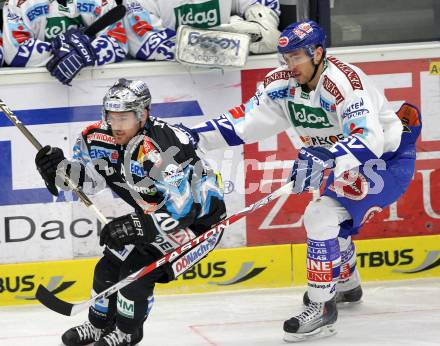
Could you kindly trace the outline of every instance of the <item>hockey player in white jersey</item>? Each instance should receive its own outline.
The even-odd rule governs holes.
[[[126,0],[127,14],[125,18],[130,55],[136,59],[145,60],[174,60],[176,30],[181,25],[187,25],[203,29],[208,29],[229,23],[229,31],[251,34],[255,41],[250,44],[250,51],[255,54],[275,52],[279,33],[278,29],[280,9],[279,0],[169,0],[165,1],[159,0]]]
[[[309,203],[304,213],[304,223],[307,235],[307,270],[308,290],[304,297],[305,310],[284,322],[285,340],[290,342],[301,341],[309,338],[329,336],[335,333],[333,325],[337,319],[337,302],[352,302],[361,300],[362,292],[359,275],[356,266],[356,252],[351,237],[372,214],[381,210],[399,198],[406,190],[413,176],[416,151],[415,143],[421,130],[421,118],[417,108],[406,103],[395,114],[383,94],[359,68],[326,55],[324,30],[312,21],[291,24],[282,33],[278,43],[278,51],[284,62],[283,66],[268,73],[255,95],[245,104],[190,129],[183,127],[201,152],[205,152],[223,147],[255,142],[292,127],[304,144],[293,164],[290,180],[294,181],[294,192],[299,193],[321,187],[324,171],[331,170],[321,197]]]
[[[126,34],[121,21],[112,25],[100,33],[95,39],[91,39],[83,33],[83,27],[88,26],[116,5],[115,0],[9,0],[3,8],[5,60],[8,65],[18,67],[46,66],[51,74],[64,84],[69,84],[84,66],[97,66],[122,61],[128,52]]]

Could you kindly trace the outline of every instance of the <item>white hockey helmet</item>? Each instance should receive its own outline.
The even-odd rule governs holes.
[[[144,81],[138,80],[129,80],[121,78],[109,89],[104,97],[102,113],[103,121],[106,122],[107,112],[111,111],[114,112],[120,112],[133,111],[137,119],[140,121],[145,109],[150,109],[151,99],[151,95],[148,86]]]

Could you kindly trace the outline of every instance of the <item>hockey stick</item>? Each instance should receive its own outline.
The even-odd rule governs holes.
[[[37,150],[43,149],[40,143],[33,135],[17,117],[4,102],[4,101],[0,99],[0,109],[6,116],[24,135],[33,145]],[[64,180],[68,185],[76,194],[85,205],[87,207],[93,211],[101,222],[105,224],[108,222],[107,218],[101,212],[93,203],[81,189],[72,182],[70,178],[66,176],[63,172],[59,172]]]
[[[136,272],[128,276],[99,294],[89,300],[80,303],[74,304],[61,300],[45,287],[40,284],[36,293],[36,297],[43,305],[56,312],[68,316],[74,315],[92,305],[99,300],[107,298],[132,282],[148,274],[157,268],[169,262],[193,248],[210,237],[226,229],[226,227],[238,221],[248,214],[268,204],[268,203],[284,194],[292,192],[293,182],[289,182],[267,196],[225,219],[211,229],[179,247],[152,263],[143,267]]]
[[[126,8],[122,5],[118,5],[110,10],[101,17],[99,18],[88,27],[86,28],[84,32],[87,36],[92,37],[105,28],[123,18],[126,12]]]

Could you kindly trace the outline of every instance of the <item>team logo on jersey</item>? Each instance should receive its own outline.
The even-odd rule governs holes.
[[[329,186],[329,189],[337,194],[338,196],[347,198],[353,200],[361,200],[367,196],[369,189],[369,184],[365,176],[359,172],[353,170],[345,171],[342,176],[335,180],[333,184]]]
[[[49,42],[50,40],[59,35],[66,32],[68,30],[74,28],[78,28],[84,26],[81,17],[79,16],[72,18],[66,17],[62,17],[57,17],[47,18],[47,24],[45,30],[45,41]]]
[[[181,168],[174,164],[169,164],[165,169],[162,174],[163,174],[164,181],[168,184],[176,186],[179,186],[185,175]]]
[[[220,13],[219,4],[218,0],[211,0],[203,3],[195,4],[185,4],[175,8],[174,10],[176,21],[176,29],[181,25],[187,25],[198,28],[208,28],[220,25]]]
[[[315,108],[306,106],[301,104],[297,104],[289,101],[288,106],[289,114],[292,122],[295,127],[312,128],[318,129],[323,128],[328,128],[333,127],[328,118],[326,113],[320,108]]]

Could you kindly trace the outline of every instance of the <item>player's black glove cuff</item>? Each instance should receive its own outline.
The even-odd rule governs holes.
[[[123,250],[125,245],[132,244],[136,245],[146,243],[150,243],[154,241],[157,233],[157,231],[153,223],[149,217],[143,214],[134,212],[114,219],[103,227],[100,237],[100,246],[106,245],[111,249],[118,251]]]
[[[48,189],[53,195],[58,196],[58,191],[55,183],[57,167],[65,159],[63,151],[59,148],[55,147],[46,146],[39,150],[35,158],[35,162],[38,170],[44,181]]]

